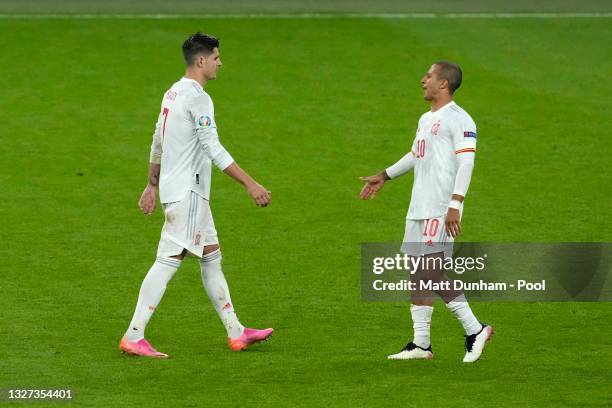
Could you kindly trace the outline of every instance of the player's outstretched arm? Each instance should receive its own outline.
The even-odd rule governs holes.
[[[158,188],[160,171],[160,164],[154,163],[150,163],[149,172],[149,178],[148,183],[143,192],[140,198],[139,202],[139,206],[143,213],[147,215],[151,214],[155,210],[157,199]]]
[[[372,176],[360,177],[360,180],[367,182],[363,187],[360,193],[360,199],[364,200],[372,198],[372,200],[381,189],[384,185],[385,181],[390,179],[385,171]]]
[[[405,155],[397,162],[382,172],[372,176],[364,177],[360,177],[361,180],[366,181],[366,183],[362,189],[359,197],[363,200],[376,197],[377,192],[381,190],[386,180],[394,179],[403,175],[414,168],[415,160],[413,152],[410,152]]]
[[[235,180],[244,186],[248,193],[258,206],[265,207],[272,201],[270,196],[271,192],[258,183],[243,170],[234,162],[226,167],[223,171]]]
[[[395,179],[407,173],[414,168],[415,164],[415,154],[411,151],[406,154],[399,160],[391,166],[386,169],[385,172],[390,179]]]

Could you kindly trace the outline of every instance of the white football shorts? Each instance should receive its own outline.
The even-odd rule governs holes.
[[[405,232],[401,252],[413,256],[420,256],[443,252],[445,257],[452,257],[454,238],[447,234],[445,224],[445,215],[436,218],[416,220],[410,219],[406,219]]]
[[[165,222],[162,229],[157,255],[159,257],[169,257],[181,254],[185,248],[189,254],[201,259],[203,252],[204,246],[218,244],[218,238],[208,201],[193,191],[189,190],[181,201],[168,203],[162,205],[165,217]]]

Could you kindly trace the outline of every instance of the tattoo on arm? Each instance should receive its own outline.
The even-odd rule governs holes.
[[[158,186],[159,182],[160,170],[160,166],[159,164],[151,163],[149,169],[149,174],[148,181],[150,185],[154,186]]]

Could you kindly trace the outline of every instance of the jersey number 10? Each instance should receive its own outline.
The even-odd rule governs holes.
[[[436,217],[432,219],[427,219],[425,220],[423,237],[424,236],[426,236],[435,237],[437,233],[439,226],[439,221]]]
[[[425,139],[419,139],[421,140],[417,140],[417,153],[416,157],[419,158],[423,158],[425,153]]]

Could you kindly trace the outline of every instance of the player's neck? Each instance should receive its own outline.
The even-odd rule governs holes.
[[[185,73],[184,77],[188,79],[191,79],[199,83],[202,87],[203,89],[204,85],[205,87],[206,81],[202,76],[196,75],[196,73],[192,71],[188,70]]]
[[[434,112],[438,110],[449,103],[453,101],[452,97],[448,95],[445,95],[445,96],[431,100],[431,111]]]

